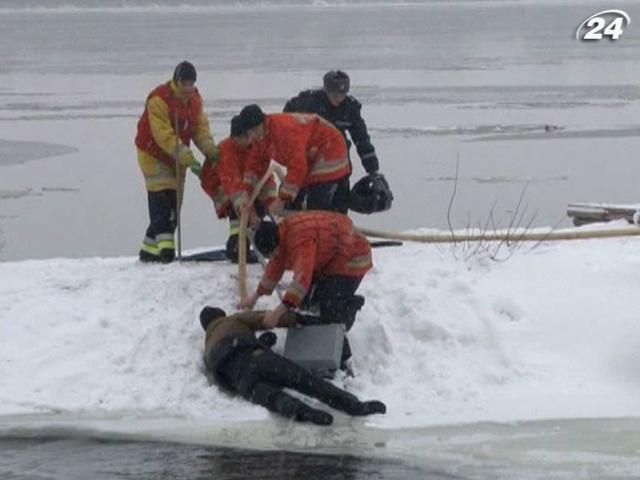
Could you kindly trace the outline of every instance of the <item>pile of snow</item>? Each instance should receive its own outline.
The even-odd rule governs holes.
[[[634,304],[640,285],[640,238],[545,243],[530,251],[522,250],[503,263],[478,256],[463,261],[453,247],[411,244],[374,250],[375,267],[360,287],[367,300],[350,335],[355,359],[356,379],[339,378],[336,382],[364,398],[378,398],[388,403],[388,415],[367,418],[366,426],[390,429],[465,422],[528,420],[547,418],[640,416],[640,325]],[[203,304],[218,305],[232,312],[237,296],[237,268],[227,264],[202,264],[142,265],[133,258],[92,258],[79,260],[58,259],[0,264],[0,415],[59,413],[86,415],[168,415],[216,424],[275,420],[265,410],[216,389],[205,376],[202,363],[203,333],[197,318]],[[255,286],[262,269],[251,266],[251,286]],[[277,298],[262,299],[257,307],[274,307]]]

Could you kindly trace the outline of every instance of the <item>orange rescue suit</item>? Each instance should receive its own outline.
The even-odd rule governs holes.
[[[205,162],[201,174],[201,187],[213,200],[218,218],[226,218],[231,203],[236,204],[245,195],[251,195],[251,187],[243,182],[247,156],[251,148],[246,149],[238,145],[230,136],[218,144],[219,161],[215,164],[209,161]],[[272,175],[262,189],[258,197],[266,207],[276,198],[276,185]]]
[[[363,277],[372,267],[371,247],[367,239],[361,234],[355,231],[351,219],[340,213],[315,211],[295,213],[287,217],[278,225],[279,243],[271,257],[258,287],[258,295],[270,295],[287,269],[293,271],[293,279],[286,291],[283,302],[292,306],[299,306],[309,289],[313,281],[332,276]]]
[[[339,131],[332,124],[315,114],[267,114],[264,121],[265,135],[261,141],[255,142],[261,147],[251,151],[245,174],[245,182],[254,186],[267,169],[272,159],[286,167],[287,173],[279,192],[279,197],[284,201],[294,200],[300,189],[313,184],[335,181],[350,175],[351,171],[345,140]]]

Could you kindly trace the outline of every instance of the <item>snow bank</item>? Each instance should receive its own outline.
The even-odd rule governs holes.
[[[366,426],[392,429],[464,422],[530,420],[546,418],[640,416],[640,325],[634,303],[640,283],[640,239],[630,238],[545,244],[529,252],[521,251],[503,263],[476,256],[467,262],[449,246],[442,247],[407,244],[400,248],[375,249],[375,267],[360,287],[367,300],[351,335],[357,378],[336,381],[364,398],[380,398],[388,404],[388,415],[366,419]],[[205,303],[232,310],[236,297],[236,268],[225,264],[176,264],[165,266],[142,265],[132,258],[94,258],[78,260],[55,259],[0,264],[0,415],[55,413],[86,415],[167,415],[218,424],[234,422],[275,421],[266,411],[219,391],[204,375],[201,357],[204,336],[196,316]],[[252,266],[251,285],[255,286],[261,267]],[[261,300],[259,307],[275,306],[276,298]]]

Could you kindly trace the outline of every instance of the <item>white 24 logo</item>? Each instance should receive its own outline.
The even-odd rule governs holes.
[[[624,27],[623,23],[626,21],[626,27],[630,24],[631,20],[628,14],[621,10],[611,9],[595,13],[581,23],[576,32],[576,39],[580,39],[580,34],[583,28],[587,27],[588,29],[582,37],[583,40],[600,40],[604,36],[609,36],[612,40],[616,40],[622,35]],[[610,16],[615,17],[607,26],[607,22],[603,16]],[[600,32],[604,29],[603,33]]]

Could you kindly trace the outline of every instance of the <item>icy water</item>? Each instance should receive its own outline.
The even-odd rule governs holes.
[[[619,41],[581,42],[573,38],[579,22],[604,6],[599,2],[464,1],[374,5],[355,3],[308,2],[286,7],[280,2],[185,2],[188,6],[172,7],[172,2],[33,1],[0,1],[0,241],[0,260],[61,256],[128,255],[136,253],[147,222],[145,194],[133,144],[136,123],[148,91],[170,76],[174,64],[186,57],[200,70],[198,81],[217,139],[227,136],[229,117],[246,103],[257,102],[267,111],[279,111],[287,98],[305,88],[318,85],[324,71],[340,66],[352,75],[353,94],[361,100],[382,167],[397,195],[392,211],[355,219],[358,224],[395,231],[421,227],[447,228],[447,213],[459,161],[458,184],[450,215],[453,227],[482,224],[492,215],[497,225],[507,226],[522,193],[522,222],[534,225],[568,225],[564,212],[571,201],[637,202],[640,96],[640,30],[636,25],[640,6],[633,2],[617,2],[633,19]],[[183,217],[185,248],[221,244],[226,238],[226,224],[215,219],[210,202],[190,178]],[[356,156],[354,179],[363,174]]]
[[[632,480],[640,478],[640,437],[638,419],[628,418],[613,419],[549,420],[505,424],[483,423],[453,426],[437,426],[419,429],[375,430],[345,424],[326,429],[307,427],[290,428],[283,424],[284,432],[265,424],[239,425],[237,429],[201,426],[185,428],[190,422],[172,425],[160,419],[165,428],[165,440],[158,440],[163,432],[151,427],[153,441],[141,434],[115,432],[134,431],[142,425],[133,418],[114,427],[113,422],[84,419],[85,424],[101,425],[102,432],[69,427],[79,421],[67,418],[68,427],[42,427],[42,425],[64,425],[64,419],[34,417],[8,420],[9,425],[19,420],[23,426],[32,422],[41,425],[40,429],[0,427],[0,478],[9,480],[152,479],[320,479],[523,480]],[[283,441],[285,431],[289,437],[288,446],[275,449],[267,437]],[[181,438],[180,443],[171,442],[171,438]]]
[[[329,480],[345,479],[352,480],[378,479],[397,480],[416,478],[427,480],[445,480],[459,477],[427,471],[404,462],[346,455],[307,454],[291,452],[265,452],[246,450],[205,447],[166,443],[154,443],[65,438],[33,439],[0,439],[0,477],[6,480],[104,480],[181,479],[198,480],[203,479],[230,480],[234,479]]]

